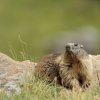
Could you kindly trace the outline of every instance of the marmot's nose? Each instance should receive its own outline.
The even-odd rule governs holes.
[[[68,43],[66,46],[66,50],[70,50],[71,48],[71,47]]]

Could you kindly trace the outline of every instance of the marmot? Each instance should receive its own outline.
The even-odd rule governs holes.
[[[83,49],[83,45],[75,43],[68,43],[65,48],[65,52],[63,53],[51,54],[47,56],[46,56],[39,62],[35,68],[35,76],[36,76],[40,77],[45,78],[50,82],[52,82],[56,77],[56,81],[57,83],[62,85],[67,88],[72,89],[74,87],[76,87],[76,84],[82,87],[87,87],[91,84],[90,83],[92,76],[92,62],[90,58],[89,57],[88,53]]]
[[[83,45],[75,43],[68,43],[66,46],[65,50],[66,50],[62,57],[61,56],[61,60],[59,66],[59,74],[61,78],[62,82],[61,82],[63,86],[67,87],[65,88],[69,88],[71,89],[77,85],[81,86],[81,87],[85,88],[89,86],[92,78],[93,73],[93,69],[92,60],[89,54],[84,50]]]

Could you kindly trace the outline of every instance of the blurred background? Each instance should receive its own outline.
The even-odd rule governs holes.
[[[0,52],[2,52],[18,60],[29,59],[36,60],[40,59],[43,55],[54,52],[62,52],[64,49],[64,45],[68,42],[76,42],[84,44],[85,47],[89,53],[96,54],[100,52],[100,44],[99,46],[100,40],[99,42],[100,36],[100,0],[0,0]]]

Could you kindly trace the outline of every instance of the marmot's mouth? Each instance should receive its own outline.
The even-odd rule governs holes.
[[[66,52],[69,56],[73,57],[77,56],[77,53],[76,53],[69,49],[70,50],[66,50]]]

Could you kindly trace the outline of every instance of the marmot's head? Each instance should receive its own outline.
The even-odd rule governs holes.
[[[65,48],[66,49],[66,53],[71,56],[74,57],[79,58],[88,56],[88,54],[84,49],[83,45],[76,43],[68,43]]]

